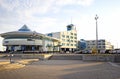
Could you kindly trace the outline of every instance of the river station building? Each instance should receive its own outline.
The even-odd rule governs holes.
[[[32,31],[25,25],[24,25],[17,31],[8,32],[0,34],[0,36],[4,38],[3,42],[3,46],[6,46],[6,51],[18,51],[22,52],[20,51],[25,52],[49,52],[58,51],[60,50],[60,46],[59,43],[60,45],[60,40],[56,38],[47,36],[43,34],[33,31]]]

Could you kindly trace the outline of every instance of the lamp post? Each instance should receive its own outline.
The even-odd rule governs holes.
[[[13,63],[12,58],[13,55],[12,54],[14,51],[14,45],[13,47],[12,45],[11,50],[9,53],[9,58],[10,64]]]
[[[97,22],[98,18],[97,13],[95,17],[96,23],[96,51],[98,54],[98,23]]]

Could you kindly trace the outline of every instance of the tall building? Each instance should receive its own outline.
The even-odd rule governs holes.
[[[59,39],[47,36],[43,34],[33,31],[32,31],[25,25],[22,27],[17,31],[8,32],[0,34],[0,36],[4,38],[3,42],[3,46],[6,46],[6,51],[17,51],[32,52],[40,52],[55,51],[59,51],[59,46],[58,46],[60,41]]]
[[[100,39],[99,41],[98,39],[98,50],[109,50],[114,48],[113,44],[112,46],[111,43],[104,39]],[[93,50],[91,49],[96,48],[96,40],[86,40],[87,45],[86,50]]]
[[[58,32],[50,33],[46,34],[49,36],[57,38],[61,40],[61,44],[60,42],[61,47],[60,45],[61,51],[67,52],[65,51],[74,51],[77,47],[77,31],[74,25],[72,24],[68,25],[67,26],[67,31]]]

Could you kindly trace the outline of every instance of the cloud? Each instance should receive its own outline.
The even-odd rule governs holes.
[[[80,5],[85,6],[89,6],[95,1],[93,0],[76,0],[79,2],[76,2]]]
[[[1,11],[0,9],[1,12],[0,19],[1,22],[6,22],[8,21],[12,23],[12,22],[17,21],[19,21],[16,23],[19,23],[29,21],[31,22],[33,20],[37,20],[40,21],[38,20],[42,18],[39,17],[40,14],[43,18],[45,14],[59,13],[62,9],[60,9],[64,6],[69,5],[78,5],[85,6],[85,5],[87,6],[88,4],[92,4],[93,0],[56,0],[58,1],[54,0],[0,0],[0,8],[4,10],[5,11]],[[34,15],[38,15],[38,16],[34,16]]]
[[[26,13],[27,12],[32,14],[33,13],[41,13],[42,14],[47,13],[47,12],[52,10],[52,11],[56,10],[55,6],[56,7],[58,8],[56,9],[60,9],[60,7],[68,5],[76,5],[87,6],[93,3],[93,0],[56,0],[58,1],[54,0],[1,0],[0,2],[0,6],[8,11],[13,11],[20,12],[18,11]]]
[[[92,4],[94,0],[57,0],[56,3],[56,5],[64,6],[67,5],[75,5],[88,6]]]
[[[86,6],[84,5],[88,6],[88,4],[92,4],[93,0],[0,0],[0,25],[3,24],[10,25],[14,26],[13,25],[19,24],[17,25],[24,23],[22,24],[26,24],[37,23],[37,24],[42,23],[42,20],[50,23],[51,22],[56,22],[52,20],[48,20],[48,18],[54,19],[56,18],[50,17],[52,15],[55,13],[55,14],[60,12],[61,10],[62,12],[62,7],[68,5],[75,5]],[[51,15],[49,16],[45,16],[46,14],[48,15],[49,14]],[[69,13],[67,12],[66,11],[68,10],[65,11],[64,9],[65,13]],[[44,21],[43,23],[45,23]]]

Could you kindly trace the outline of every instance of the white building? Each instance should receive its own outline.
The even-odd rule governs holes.
[[[72,24],[71,24],[67,26],[67,31],[57,32],[52,33],[48,33],[47,35],[53,37],[60,39],[61,41],[60,46],[61,44],[61,51],[65,51],[63,52],[70,51],[74,51],[77,47],[77,31],[74,25]]]
[[[33,31],[32,31],[25,25],[17,31],[14,31],[0,34],[0,36],[4,38],[3,42],[3,46],[6,46],[6,51],[17,51],[32,52],[40,52],[55,51],[59,51],[59,44],[60,40],[56,38],[50,37],[40,33]]]
[[[110,50],[114,48],[113,44],[112,46],[111,43],[104,39],[100,39],[99,41],[98,39],[98,49],[99,51]],[[95,48],[96,48],[96,40],[86,40],[86,42],[87,46],[85,50],[91,50]]]

